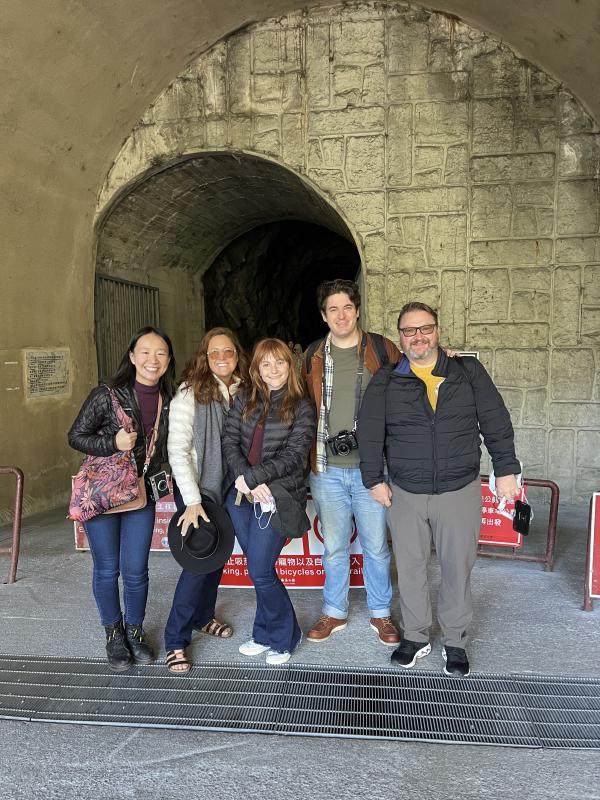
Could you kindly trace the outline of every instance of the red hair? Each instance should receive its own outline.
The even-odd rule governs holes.
[[[289,367],[287,382],[287,392],[283,400],[279,413],[280,420],[286,424],[290,424],[293,420],[304,394],[300,379],[295,368],[294,356],[286,343],[276,338],[267,338],[258,342],[254,349],[249,369],[250,381],[250,390],[243,414],[243,419],[248,419],[256,408],[260,405],[262,406],[260,419],[262,423],[268,414],[270,407],[270,391],[260,375],[260,364],[269,354],[276,359],[284,359]]]

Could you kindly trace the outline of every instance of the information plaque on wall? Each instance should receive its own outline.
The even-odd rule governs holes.
[[[25,350],[24,369],[26,396],[29,399],[66,395],[70,394],[70,352],[68,348],[61,348],[57,349],[37,349]]]

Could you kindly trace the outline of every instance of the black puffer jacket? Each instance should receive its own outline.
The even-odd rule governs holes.
[[[287,426],[279,418],[279,410],[287,388],[271,392],[271,406],[265,422],[261,463],[251,467],[247,459],[256,426],[262,410],[258,407],[247,421],[241,418],[246,402],[245,394],[238,395],[226,421],[222,440],[224,457],[227,464],[230,481],[242,474],[250,490],[262,483],[269,484],[276,480],[300,503],[306,503],[306,477],[309,451],[316,431],[315,406],[306,398],[302,399],[293,422]]]
[[[101,456],[109,456],[117,452],[115,437],[120,427],[113,409],[109,391],[106,386],[99,386],[92,391],[84,403],[68,434],[68,442],[72,448],[88,455]],[[138,476],[141,476],[146,456],[144,430],[139,407],[134,391],[129,387],[121,387],[114,390],[124,410],[133,421],[138,434],[134,450]],[[160,469],[163,462],[167,461],[166,448],[168,421],[169,401],[164,398],[155,450],[149,466],[148,474],[152,474]]]
[[[460,489],[476,478],[480,473],[481,435],[493,461],[495,475],[500,476],[519,473],[520,467],[515,455],[513,430],[509,415],[501,396],[484,367],[473,356],[449,359],[441,349],[432,374],[446,377],[440,386],[435,414],[428,401],[425,383],[412,373],[408,360],[404,355],[399,364],[385,366],[373,377],[365,393],[359,415],[358,436],[362,478],[365,486],[371,488],[384,480],[384,453],[391,481],[410,493],[439,494]]]

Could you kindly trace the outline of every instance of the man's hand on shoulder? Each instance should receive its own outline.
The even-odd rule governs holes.
[[[513,501],[520,491],[518,487],[517,480],[515,475],[506,475],[508,476],[496,477],[496,496],[500,499],[505,498],[509,502]]]
[[[387,483],[383,482],[376,485],[370,489],[370,493],[373,499],[385,507],[391,507],[392,491],[390,487]]]

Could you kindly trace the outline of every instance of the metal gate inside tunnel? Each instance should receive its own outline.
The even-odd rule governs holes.
[[[312,183],[277,162],[248,153],[227,151],[194,154],[157,166],[133,182],[123,191],[98,223],[96,274],[157,289],[161,327],[171,336],[179,365],[193,353],[204,331],[215,324],[234,327],[247,347],[263,336],[276,336],[305,346],[324,331],[314,296],[319,282],[336,277],[360,279],[361,258],[354,235],[336,207]],[[114,344],[122,353],[127,340]],[[97,330],[97,337],[100,342],[103,332]]]

